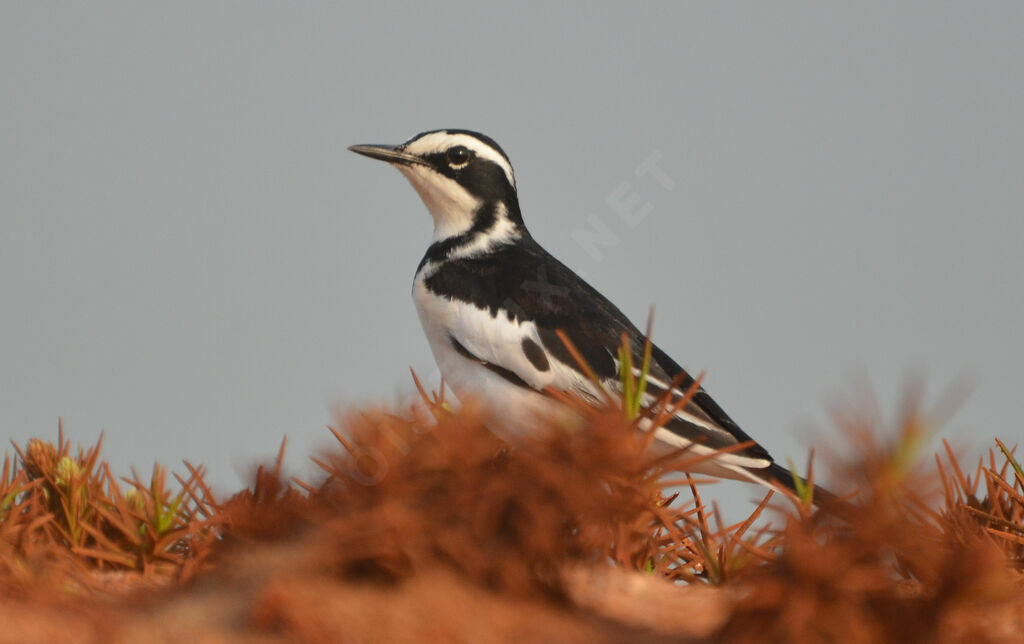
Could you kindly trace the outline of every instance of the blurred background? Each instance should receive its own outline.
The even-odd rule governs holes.
[[[7,3],[0,15],[0,436],[21,444],[30,437],[55,438],[60,416],[72,441],[88,443],[105,431],[105,454],[118,473],[148,472],[154,459],[180,471],[183,458],[210,468],[210,480],[222,493],[239,489],[254,464],[270,460],[287,433],[291,474],[311,474],[310,453],[333,440],[323,426],[349,405],[405,404],[414,393],[409,366],[436,386],[438,375],[410,299],[411,276],[429,241],[432,220],[398,172],[345,151],[351,143],[398,143],[425,129],[474,128],[499,140],[515,166],[524,218],[539,242],[611,298],[641,327],[654,304],[656,341],[691,371],[707,370],[706,388],[738,422],[782,461],[804,462],[809,445],[843,447],[828,421],[828,403],[848,396],[851,380],[872,382],[887,416],[894,416],[908,373],[924,374],[933,394],[963,375],[977,388],[942,434],[960,445],[987,449],[993,435],[1018,443],[1024,316],[1021,206],[1024,163],[1024,4],[859,3],[843,7],[803,3],[519,4],[275,4],[195,2],[143,7],[128,2],[55,7],[38,3]],[[720,500],[740,517],[760,490],[739,484],[721,487]]]

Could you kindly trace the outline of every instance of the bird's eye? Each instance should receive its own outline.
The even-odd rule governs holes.
[[[471,154],[468,148],[460,145],[450,148],[447,152],[447,160],[452,167],[458,168],[466,165],[469,161]]]

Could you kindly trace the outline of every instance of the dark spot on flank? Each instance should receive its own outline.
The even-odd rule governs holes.
[[[527,389],[533,389],[525,381],[512,371],[498,365],[480,359],[467,349],[455,338],[449,334],[449,339],[456,352],[467,359],[478,363],[485,368],[517,386]]]
[[[551,368],[547,357],[543,349],[535,342],[529,338],[523,338],[522,343],[522,348],[524,353],[529,361],[538,371],[545,372]]]

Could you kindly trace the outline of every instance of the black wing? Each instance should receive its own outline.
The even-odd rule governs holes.
[[[549,254],[528,236],[519,242],[480,256],[445,261],[425,282],[432,291],[488,309],[495,316],[502,314],[535,322],[545,349],[562,362],[576,369],[577,363],[556,333],[559,328],[566,333],[592,370],[602,379],[618,381],[616,359],[623,332],[630,339],[635,364],[640,365],[645,337],[616,306],[567,267]],[[666,429],[688,440],[714,448],[725,447],[752,440],[701,387],[685,411],[712,426],[689,422],[682,418],[674,418],[665,425]],[[667,384],[679,375],[679,388],[684,391],[693,383],[692,377],[656,345],[652,351],[651,377]],[[753,458],[773,460],[767,451],[756,443],[736,454]],[[650,393],[657,395],[661,393],[653,384],[649,386]]]

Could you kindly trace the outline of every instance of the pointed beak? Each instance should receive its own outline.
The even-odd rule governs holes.
[[[426,165],[425,161],[415,155],[409,154],[401,150],[399,146],[366,144],[368,145],[355,145],[348,147],[349,150],[367,157],[384,161],[394,164],[410,165],[417,164]]]

